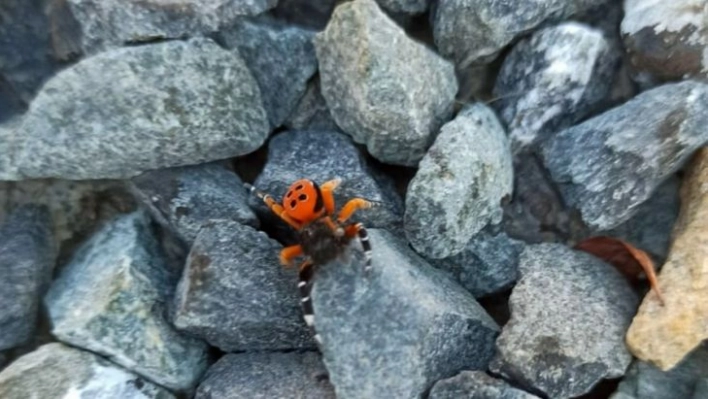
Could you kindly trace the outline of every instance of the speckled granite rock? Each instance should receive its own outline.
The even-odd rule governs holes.
[[[55,248],[51,233],[51,221],[48,209],[42,206],[26,205],[17,208],[12,211],[5,222],[0,225],[0,296],[2,304],[0,308],[0,351],[12,348],[28,342],[36,331],[41,299],[51,280],[55,258]]]
[[[708,132],[704,128],[708,123],[708,113],[703,105],[708,99],[708,85],[691,81],[669,84],[646,91],[624,104],[575,126],[556,133],[542,145],[544,162],[552,178],[558,185],[567,204],[580,210],[583,220],[593,229],[611,229],[630,218],[636,211],[638,206],[649,198],[663,182],[686,163],[691,155],[708,141]]]
[[[315,32],[290,25],[281,24],[271,19],[261,18],[257,20],[243,20],[220,33],[221,42],[229,48],[236,49],[248,66],[260,88],[265,108],[268,112],[271,127],[281,126],[285,120],[293,111],[306,90],[308,80],[317,72],[317,60],[312,42]]]
[[[195,399],[256,399],[291,398],[335,399],[334,390],[327,378],[327,372],[322,363],[319,355],[315,352],[291,352],[287,353],[270,352],[260,353],[227,354],[209,369],[196,392]]]
[[[501,199],[511,193],[513,182],[512,160],[506,135],[493,111],[485,105],[475,104],[462,109],[454,120],[444,125],[435,141],[421,161],[415,176],[409,183],[406,198],[404,224],[407,239],[416,250],[427,257],[438,259],[455,255],[461,252],[472,237],[489,223],[500,223],[502,216]]]
[[[503,380],[494,378],[490,376],[483,371],[463,371],[453,377],[441,380],[435,384],[430,392],[429,399],[538,399],[537,396],[515,388],[510,385]]]
[[[127,399],[172,399],[176,397],[171,393],[112,363],[99,356],[58,343],[51,343],[42,346],[36,350],[19,358],[0,373],[0,396],[4,399],[51,398],[112,399],[116,398]]]
[[[207,345],[201,341],[177,332],[166,318],[167,303],[178,279],[165,265],[165,261],[151,230],[147,216],[141,211],[115,219],[83,245],[53,283],[45,299],[52,324],[52,334],[63,342],[98,353],[133,372],[170,389],[187,390],[195,386],[207,366]]]
[[[493,95],[500,100],[492,103],[508,130],[512,148],[517,149],[532,146],[562,128],[570,126],[593,112],[608,96],[618,64],[620,54],[610,44],[601,31],[584,24],[568,22],[536,31],[532,36],[517,43],[505,59],[495,83]]]
[[[579,396],[586,393],[602,379],[622,377],[633,358],[624,344],[624,336],[636,310],[638,299],[626,280],[615,268],[588,254],[572,250],[560,244],[538,244],[526,248],[522,254],[519,267],[521,276],[510,297],[511,318],[504,328],[496,343],[497,353],[489,369],[534,391],[538,391],[552,398],[565,398]]]
[[[21,117],[14,116],[6,120],[0,122],[0,153],[4,155],[0,159],[0,180],[9,180],[17,178],[19,174],[18,168],[15,159],[18,147],[22,141],[22,137],[17,130],[21,125],[22,121]]]
[[[458,88],[453,66],[424,45],[409,38],[404,31],[383,12],[374,0],[358,0],[343,3],[337,7],[326,29],[315,37],[315,45],[320,71],[322,93],[338,126],[358,143],[366,144],[369,153],[382,162],[407,166],[415,166],[432,143],[438,130],[452,115],[454,98]]]
[[[175,292],[173,324],[180,330],[203,339],[226,352],[265,350],[283,350],[301,348],[314,348],[315,344],[302,317],[297,290],[297,278],[295,269],[285,269],[279,262],[279,252],[283,247],[264,233],[233,221],[214,221],[204,225],[192,247],[181,279]]]
[[[195,39],[187,41],[172,41],[118,49],[87,58],[55,75],[43,88],[32,103],[19,128],[26,137],[19,149],[15,161],[21,178],[55,177],[74,179],[127,178],[151,169],[200,163],[246,154],[258,148],[266,139],[269,129],[266,113],[262,107],[260,91],[249,70],[239,56],[221,48],[209,39]]]
[[[328,106],[321,93],[321,87],[319,77],[315,77],[309,83],[305,93],[296,107],[283,125],[290,130],[315,130],[327,132],[340,130],[331,115]]]
[[[421,14],[427,11],[431,1],[429,0],[376,0],[380,7],[392,13],[412,15]]]
[[[181,167],[167,168],[148,172],[131,179],[133,191],[150,210],[156,220],[173,231],[188,247],[192,244],[203,224],[210,220],[217,219],[231,220],[255,227],[260,225],[255,213],[247,206],[247,193],[239,176],[219,163],[212,163]]]
[[[323,358],[338,398],[399,398],[420,397],[439,379],[465,369],[485,369],[494,352],[493,344],[500,328],[469,293],[442,272],[431,267],[412,251],[403,240],[384,230],[368,229],[373,250],[372,269],[368,275],[363,274],[363,258],[354,253],[349,263],[333,263],[320,268],[315,278],[311,296],[313,300],[316,330],[321,338]]]

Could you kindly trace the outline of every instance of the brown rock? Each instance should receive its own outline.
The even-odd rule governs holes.
[[[668,258],[659,275],[659,282],[665,298],[665,306],[661,305],[655,292],[650,292],[644,299],[627,334],[627,343],[631,351],[636,357],[654,364],[665,371],[671,369],[704,340],[708,338],[708,301],[706,297],[708,290],[708,212],[708,147],[704,147],[696,153],[685,177],[681,192],[682,202],[681,211],[673,232],[674,239]]]

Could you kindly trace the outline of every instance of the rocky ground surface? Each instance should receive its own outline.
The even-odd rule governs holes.
[[[506,2],[487,0],[303,0],[193,1],[5,0],[0,8],[0,391],[2,399],[49,398],[220,398],[641,399],[708,399],[708,264],[704,261],[708,248],[708,140],[707,5],[695,1],[525,0]],[[375,207],[358,210],[349,221],[365,224],[373,251],[370,271],[356,241],[333,262],[315,265],[311,291],[317,340],[303,318],[296,269],[281,266],[278,252],[298,241],[298,234],[243,186],[250,183],[281,201],[290,183],[303,177],[321,183],[341,178],[333,196],[338,209],[355,196],[371,201]],[[663,303],[643,278],[574,245],[591,236],[614,236],[646,252],[656,266]]]

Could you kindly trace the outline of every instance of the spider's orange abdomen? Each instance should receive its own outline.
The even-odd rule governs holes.
[[[308,179],[302,179],[295,182],[291,185],[283,198],[282,204],[288,216],[302,223],[309,223],[321,216],[324,205],[320,190],[316,183]]]

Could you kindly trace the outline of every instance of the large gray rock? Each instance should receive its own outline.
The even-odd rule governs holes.
[[[96,234],[80,248],[52,285],[45,299],[52,324],[52,334],[61,341],[106,356],[114,362],[158,384],[174,390],[187,390],[193,388],[207,367],[207,345],[200,340],[180,334],[168,321],[165,314],[178,277],[168,268],[144,212],[136,212],[116,219]]]
[[[0,12],[0,81],[0,87],[7,85],[7,91],[0,89],[0,94],[17,96],[22,104],[28,104],[44,82],[60,68],[59,64],[52,58],[52,46],[50,34],[51,27],[43,9],[46,2],[42,0],[3,0]],[[6,109],[0,108],[0,118]],[[1,104],[7,99],[1,99]]]
[[[68,0],[52,3],[50,8],[53,25],[53,44],[55,50],[61,58],[68,58],[82,54],[93,54],[127,44],[155,41],[161,39],[178,39],[208,34],[230,25],[241,17],[259,14],[272,8],[277,4],[277,0],[210,0],[206,1],[192,0],[178,0],[167,2],[156,0],[148,0],[135,2],[84,0]]]
[[[323,95],[337,124],[357,142],[366,144],[369,153],[382,162],[407,166],[416,166],[434,140],[438,130],[452,115],[454,100],[458,87],[453,66],[424,45],[409,38],[404,31],[382,11],[374,0],[359,0],[343,3],[337,7],[326,29],[317,35],[315,41]]]
[[[17,151],[17,148],[21,131],[18,131],[18,127],[21,126],[22,117],[16,116],[8,119],[0,123],[0,154],[4,154],[0,159],[0,181],[5,180],[10,180],[16,178],[19,174],[18,168],[15,159]]]
[[[257,21],[243,20],[220,34],[221,40],[228,48],[236,49],[245,61],[259,85],[265,107],[268,112],[271,127],[281,126],[286,119],[294,110],[307,88],[307,83],[317,70],[317,60],[312,42],[315,32],[297,27],[281,24],[271,20],[261,19]]]
[[[292,352],[286,353],[268,352],[260,353],[227,354],[209,369],[196,391],[195,399],[256,399],[291,398],[335,399],[334,390],[327,378],[327,372],[318,354],[314,352]]]
[[[520,255],[524,248],[524,243],[509,237],[505,232],[500,231],[496,228],[487,228],[475,235],[466,245],[462,252],[447,258],[429,260],[430,264],[448,273],[453,277],[476,298],[478,298],[509,289],[518,278],[518,265]]]
[[[22,178],[56,177],[71,179],[126,178],[150,169],[199,163],[242,155],[255,150],[264,142],[269,132],[267,116],[262,106],[260,90],[242,59],[236,54],[223,49],[209,39],[194,39],[189,41],[173,41],[108,51],[86,59],[54,76],[43,88],[32,103],[19,128],[23,136],[15,160]]]
[[[0,228],[0,296],[2,304],[0,308],[0,351],[18,346],[28,342],[36,331],[41,299],[51,280],[55,257],[54,243],[52,238],[50,214],[47,208],[42,206],[26,205],[14,209]]]
[[[651,196],[660,184],[685,164],[696,149],[704,145],[708,139],[708,113],[703,105],[708,99],[708,85],[691,81],[669,84],[646,91],[624,104],[575,126],[557,133],[547,140],[542,147],[545,166],[558,186],[567,204],[580,210],[583,220],[593,229],[611,229],[630,218],[637,211],[637,207]]]
[[[536,31],[532,36],[517,43],[505,59],[495,83],[493,95],[500,100],[493,103],[507,127],[513,150],[533,145],[562,128],[568,127],[590,114],[608,97],[620,56],[600,30],[573,21]]]
[[[682,398],[705,399],[706,377],[708,373],[708,344],[704,343],[692,352],[674,368],[666,372],[646,362],[635,360],[615,392],[609,399],[669,399]],[[703,392],[704,396],[700,396]]]
[[[496,57],[501,50],[516,38],[540,26],[563,20],[607,2],[607,0],[527,0],[515,1],[513,4],[491,0],[441,0],[435,3],[435,7],[431,15],[435,43],[441,55],[452,60],[461,69],[473,64],[486,63]]]
[[[173,323],[177,329],[201,338],[226,352],[268,350],[283,350],[301,348],[313,348],[315,344],[302,316],[297,288],[297,274],[295,268],[285,269],[279,262],[280,244],[263,233],[252,228],[232,221],[214,221],[205,224],[193,245],[182,276],[175,293]]]
[[[431,267],[413,252],[404,241],[384,230],[370,229],[369,233],[373,254],[373,269],[365,275],[361,256],[352,256],[352,262],[327,264],[318,270],[313,282],[312,296],[315,316],[314,323],[322,342],[323,358],[338,398],[404,398],[421,397],[437,380],[466,369],[486,369],[494,351],[493,344],[500,328],[469,293],[442,272]]]
[[[349,200],[355,197],[359,197],[378,202],[380,206],[358,211],[351,217],[350,222],[360,221],[370,227],[384,228],[394,231],[400,231],[402,227],[403,202],[395,190],[394,184],[390,177],[384,176],[373,168],[348,136],[342,133],[327,131],[287,131],[276,135],[270,139],[268,146],[268,160],[262,172],[253,184],[263,191],[270,193],[278,202],[292,182],[304,178],[312,179],[319,184],[339,177],[342,181],[334,193],[337,212]],[[250,203],[262,216],[264,221],[275,222],[276,218],[256,196],[251,196]],[[282,226],[291,229],[285,223],[277,222]]]
[[[632,73],[635,80],[645,87],[651,86],[666,81],[696,78],[704,80],[708,79],[708,61],[704,56],[704,50],[708,42],[706,15],[708,15],[703,3],[692,0],[677,0],[669,2],[654,0],[636,0],[624,2],[624,17],[621,23],[621,33],[628,56]]]
[[[633,358],[624,344],[624,337],[638,306],[638,297],[617,269],[587,253],[572,250],[560,244],[538,244],[526,248],[522,254],[519,268],[521,276],[510,297],[511,317],[497,340],[497,352],[489,369],[532,390],[554,398],[565,398],[579,396],[587,392],[602,379],[622,377]]]
[[[538,397],[524,391],[514,388],[503,380],[498,379],[491,377],[483,371],[463,371],[453,377],[438,381],[433,387],[428,398],[431,399],[538,399]]]
[[[462,108],[454,120],[444,125],[435,141],[421,161],[415,176],[409,183],[406,197],[404,221],[406,236],[413,247],[426,257],[438,259],[455,255],[461,252],[472,237],[489,223],[500,223],[502,216],[501,199],[512,193],[513,175],[511,155],[505,132],[491,109],[481,103]]]
[[[339,131],[339,128],[332,117],[326,102],[321,93],[321,87],[319,77],[317,76],[309,82],[306,91],[293,111],[284,124],[290,130],[310,130],[333,131]]]
[[[153,218],[172,231],[186,244],[190,247],[204,223],[210,220],[217,219],[231,220],[255,227],[260,226],[257,217],[247,204],[247,193],[239,176],[219,163],[207,164],[161,169],[145,173],[132,179],[132,190],[151,211]]]
[[[39,398],[45,399],[58,398],[105,399],[167,399],[176,398],[170,392],[90,352],[77,349],[58,343],[51,343],[41,346],[36,350],[19,358],[0,373],[0,396],[4,399],[16,399]]]

